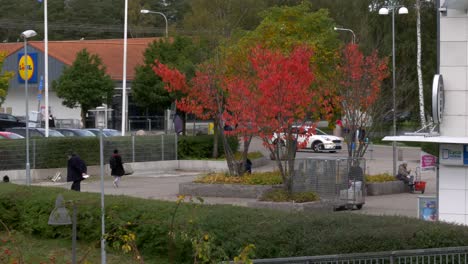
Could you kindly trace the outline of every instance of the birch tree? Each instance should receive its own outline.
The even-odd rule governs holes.
[[[420,6],[420,0],[416,0],[415,8],[416,12],[417,22],[416,21],[417,35],[417,72],[418,78],[419,98],[420,120],[422,128],[426,127],[425,111],[424,102],[424,98],[423,79],[421,67],[421,58],[422,54],[421,49],[421,29]]]

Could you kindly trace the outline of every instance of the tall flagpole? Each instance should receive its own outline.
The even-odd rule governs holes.
[[[47,0],[44,0],[44,61],[45,89],[45,119],[44,117],[45,123],[45,136],[48,137],[49,135],[49,108],[48,87],[48,78],[49,80],[48,71],[48,27],[47,6]]]
[[[126,99],[127,95],[126,94],[126,75],[127,53],[127,29],[128,7],[128,0],[125,0],[125,8],[124,29],[124,43],[123,64],[123,76],[122,83],[123,81],[122,98],[122,127],[121,131],[123,137],[124,136],[126,131],[127,112]]]

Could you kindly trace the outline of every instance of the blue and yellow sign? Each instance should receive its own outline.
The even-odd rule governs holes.
[[[18,56],[18,82],[20,83],[24,83],[27,78],[28,82],[29,83],[37,83],[37,53],[28,53],[26,58],[23,53],[19,53]],[[27,76],[26,77],[26,72],[27,72]],[[27,71],[26,70],[27,67]]]

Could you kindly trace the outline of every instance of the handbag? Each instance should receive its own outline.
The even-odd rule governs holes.
[[[130,175],[134,173],[133,169],[131,165],[132,164],[126,163],[123,164],[124,170],[124,175]]]

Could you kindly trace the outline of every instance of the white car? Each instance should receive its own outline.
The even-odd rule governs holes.
[[[311,128],[305,125],[304,127],[293,127],[293,137],[297,136],[297,140],[299,145],[303,148],[311,149],[315,152],[325,151],[334,152],[341,150],[343,144],[344,138],[340,137],[329,135],[317,128],[315,128],[315,133],[311,133],[313,132],[308,130]],[[272,142],[275,144],[278,142],[278,133],[273,134]],[[284,134],[280,133],[283,142],[284,144]]]

